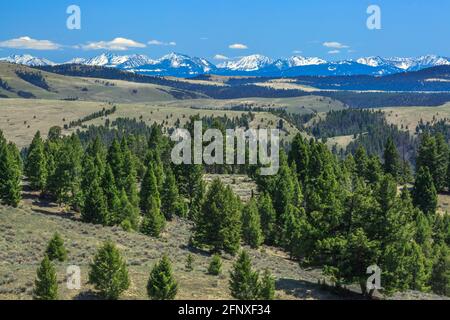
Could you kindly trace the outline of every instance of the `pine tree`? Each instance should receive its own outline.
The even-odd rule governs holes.
[[[126,262],[122,257],[119,251],[113,243],[107,240],[99,249],[90,265],[89,279],[89,283],[94,285],[95,289],[98,290],[101,296],[109,300],[117,300],[121,293],[128,289],[130,284]]]
[[[259,278],[259,274],[252,270],[250,257],[246,251],[243,251],[240,255],[238,259],[233,266],[233,269],[230,273],[230,282],[229,280],[231,294],[235,299],[242,300],[255,300],[259,298],[260,290]]]
[[[148,235],[158,238],[165,225],[165,219],[163,215],[160,210],[161,204],[156,178],[153,171],[153,166],[151,165],[147,168],[147,172],[142,182],[141,193],[141,207],[143,211],[144,216],[141,228],[142,232]]]
[[[124,165],[124,157],[122,153],[121,147],[117,139],[114,139],[108,151],[107,158],[107,162],[111,168],[115,181],[117,189],[120,190],[125,186],[123,169]]]
[[[123,158],[124,159],[122,171],[123,177],[123,182],[122,180],[123,188],[127,194],[128,199],[132,205],[137,207],[139,204],[139,197],[137,187],[137,174],[136,170],[135,159],[133,155],[129,149],[125,140],[123,138],[121,146]]]
[[[261,224],[257,206],[254,198],[252,198],[249,203],[245,205],[242,211],[242,229],[243,239],[245,243],[249,245],[253,248],[258,248],[262,244],[264,240],[263,235],[261,229]]]
[[[172,220],[173,215],[184,216],[187,210],[184,208],[183,201],[180,197],[178,191],[178,186],[177,188],[175,177],[170,167],[168,167],[166,171],[166,177],[163,184],[161,196],[161,211],[168,220]]]
[[[101,187],[105,196],[107,204],[107,209],[110,214],[114,216],[117,211],[118,211],[120,203],[119,195],[119,191],[117,189],[114,176],[111,168],[109,164],[106,164],[103,176],[101,182]],[[116,219],[112,216],[110,220]]]
[[[304,140],[301,134],[297,134],[292,142],[291,150],[289,154],[289,163],[295,162],[298,178],[303,183],[306,179],[307,173],[309,166],[309,161],[310,155],[309,146],[306,140]]]
[[[365,148],[360,145],[357,149],[354,158],[356,166],[356,172],[359,177],[365,177],[367,174],[367,167],[368,159],[367,154]]]
[[[85,197],[83,206],[81,212],[82,221],[96,224],[106,224],[108,216],[107,203],[103,191],[100,186],[97,178],[95,178],[89,188]]]
[[[429,170],[427,166],[422,166],[416,174],[414,188],[412,193],[414,206],[415,205],[425,213],[429,215],[433,215],[436,211],[437,205],[437,193],[433,181],[432,177]]]
[[[270,197],[267,193],[264,193],[259,196],[258,201],[258,208],[261,221],[261,227],[264,237],[266,244],[270,245],[274,244],[276,236],[275,231],[276,217],[276,213],[273,207],[272,201]]]
[[[171,263],[168,257],[165,254],[160,261],[155,265],[151,271],[147,286],[147,292],[149,297],[154,300],[174,300],[177,293],[178,285],[176,281],[173,276],[172,268]]]
[[[447,183],[446,179],[448,163],[449,163],[449,147],[446,141],[444,136],[439,132],[436,137],[436,156],[435,165],[436,163],[434,178],[435,187],[438,192],[442,192],[445,188]]]
[[[6,205],[17,207],[21,199],[21,193],[22,189],[21,184],[21,165],[17,158],[18,151],[16,146],[11,143],[8,145],[1,134],[0,139],[0,200]]]
[[[193,255],[189,253],[186,259],[186,263],[185,265],[186,271],[191,272],[194,270],[193,263],[194,263],[194,259]]]
[[[65,261],[67,257],[67,252],[65,247],[64,246],[64,242],[58,232],[56,232],[53,237],[48,244],[46,251],[46,254],[50,260],[55,261],[53,260],[57,260],[61,262]]]
[[[437,250],[435,262],[434,262],[430,281],[432,290],[437,294],[448,296],[450,296],[450,259],[449,250],[446,244],[442,243],[443,244],[437,245]]]
[[[57,277],[55,268],[53,264],[47,256],[45,256],[40,265],[37,271],[37,276],[35,282],[35,286],[33,294],[33,298],[36,300],[56,300],[58,297],[58,288]]]
[[[208,274],[216,276],[220,275],[222,271],[222,260],[220,255],[218,254],[214,254],[209,265],[208,270]]]
[[[273,300],[275,295],[275,280],[268,269],[265,269],[265,270],[262,277],[260,287],[259,299],[266,300]]]
[[[391,175],[396,179],[397,179],[400,172],[400,157],[394,142],[391,135],[389,137],[386,143],[384,154],[384,170],[386,174],[390,174]]]
[[[114,224],[121,225],[124,230],[129,231],[134,230],[138,230],[139,218],[139,211],[129,200],[126,192],[122,188],[122,191],[120,195],[119,202],[118,206],[114,214],[116,220]]]
[[[419,171],[421,167],[426,167],[428,170],[433,180],[433,184],[438,191],[439,180],[443,177],[439,177],[439,173],[438,166],[442,166],[444,164],[438,164],[438,147],[436,139],[428,133],[424,133],[422,136],[416,158],[416,171]]]
[[[25,173],[30,181],[30,186],[33,190],[42,191],[44,190],[47,182],[48,173],[47,170],[47,162],[45,156],[44,144],[39,131],[35,135],[29,149],[26,162],[25,169]]]
[[[65,138],[57,148],[56,153],[53,158],[54,164],[54,169],[48,179],[49,184],[48,188],[50,193],[55,197],[59,205],[67,205],[77,207],[80,201],[77,197],[81,196],[80,188],[82,177],[82,172],[81,159],[83,150],[79,139],[75,136],[71,136],[70,138]]]
[[[202,245],[206,245],[211,247],[213,251],[217,252],[223,250],[232,254],[236,253],[240,246],[241,230],[241,221],[240,202],[229,186],[225,187],[219,179],[215,179],[211,184],[208,191],[200,213],[196,218],[194,234],[194,242]]]

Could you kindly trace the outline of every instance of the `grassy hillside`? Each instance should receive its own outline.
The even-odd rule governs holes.
[[[123,295],[123,299],[146,299],[146,285],[151,267],[164,253],[168,254],[173,263],[175,275],[179,283],[178,299],[231,299],[228,284],[229,271],[235,258],[224,255],[224,273],[218,277],[207,275],[207,270],[211,256],[208,253],[188,248],[192,225],[184,220],[176,220],[169,223],[161,239],[154,239],[141,234],[124,232],[119,228],[104,227],[80,222],[77,216],[70,213],[62,213],[55,205],[39,203],[32,194],[27,194],[21,208],[16,209],[0,206],[0,281],[0,299],[30,299],[37,267],[43,256],[47,243],[56,230],[63,236],[68,253],[68,261],[57,265],[60,297],[66,299],[96,298],[87,282],[89,264],[99,245],[108,238],[116,243],[128,262],[131,281],[130,289]],[[264,247],[259,250],[249,250],[255,269],[262,270],[268,267],[277,279],[277,299],[338,299],[340,297],[317,285],[317,280],[323,277],[318,270],[302,270],[297,263],[288,259],[285,253],[270,247]],[[78,291],[68,290],[65,285],[65,272],[67,265],[79,265],[82,271],[82,289]],[[194,257],[194,272],[185,271],[185,260],[190,252]]]
[[[385,112],[387,121],[400,127],[403,125],[404,128],[409,127],[407,128],[414,134],[418,123],[422,119],[426,123],[445,118],[450,119],[450,102],[443,105],[436,107],[426,107],[422,106],[406,107],[393,107],[380,109]]]
[[[8,139],[14,142],[20,147],[28,146],[37,130],[40,130],[45,137],[49,128],[56,125],[62,127],[66,124],[103,109],[111,108],[110,104],[98,102],[49,100],[37,99],[0,99],[0,128]],[[160,124],[164,121],[166,127],[172,127],[177,120],[183,125],[188,121],[190,116],[198,115],[203,116],[220,116],[237,117],[247,112],[242,111],[216,110],[199,108],[195,109],[191,106],[203,104],[208,106],[215,102],[210,100],[189,100],[182,103],[163,102],[145,103],[117,104],[117,111],[108,117],[112,121],[119,117],[141,119],[149,124],[156,122]],[[280,118],[268,112],[256,112],[255,120],[251,123],[251,127],[274,128]],[[286,131],[281,133],[281,137],[289,139],[299,131],[292,126],[286,123]],[[104,124],[105,118],[100,118],[84,123],[86,125],[97,124]],[[67,135],[80,127],[66,130]]]
[[[175,96],[184,96],[183,91],[169,87],[153,84],[139,83],[116,80],[109,80],[90,78],[69,77],[34,69],[24,66],[6,63],[0,63],[0,79],[9,86],[0,86],[0,96],[12,98],[22,97],[23,93],[31,94],[31,96],[40,99],[75,99],[85,101],[135,102],[142,102],[168,100],[173,100]],[[48,86],[48,90],[23,79],[20,74],[40,74]]]

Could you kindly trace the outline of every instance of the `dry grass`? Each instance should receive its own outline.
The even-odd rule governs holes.
[[[14,99],[0,99],[0,128],[8,139],[14,142],[20,147],[27,146],[31,141],[35,133],[40,130],[44,137],[51,126],[57,125],[62,127],[70,122],[106,108],[111,108],[111,105],[107,103],[80,101],[42,100]],[[218,116],[239,117],[246,112],[239,111],[200,109],[194,109],[189,106],[188,101],[177,103],[169,103],[165,102],[145,103],[117,104],[117,112],[108,117],[112,121],[119,117],[141,119],[149,124],[156,123],[163,124],[167,127],[173,127],[178,118],[183,126],[191,116],[198,115],[203,116]],[[272,114],[264,112],[257,112],[251,127],[274,128],[278,122],[279,118]],[[286,124],[286,131],[281,133],[281,139],[290,139],[299,131],[290,124]],[[83,124],[90,125],[103,125],[106,118],[99,118]],[[68,134],[80,128],[75,128],[64,132]],[[196,104],[195,100],[190,102]]]
[[[179,283],[178,299],[229,299],[228,276],[234,257],[224,255],[224,271],[222,276],[214,277],[207,274],[207,269],[211,256],[206,252],[190,249],[188,245],[192,226],[188,221],[177,219],[169,223],[160,240],[136,233],[127,233],[116,227],[105,227],[82,223],[70,214],[63,214],[54,206],[49,208],[38,203],[32,204],[33,198],[23,201],[21,208],[17,209],[0,206],[0,299],[31,299],[36,270],[42,258],[47,243],[55,231],[59,232],[64,239],[68,254],[68,262],[57,264],[59,287],[59,298],[64,299],[85,299],[96,298],[92,288],[87,282],[89,264],[99,245],[108,238],[115,242],[127,260],[132,286],[123,294],[122,299],[146,299],[146,284],[151,267],[163,254],[167,254],[173,263],[175,275]],[[322,277],[319,271],[301,269],[296,262],[289,260],[285,253],[274,248],[264,247],[259,250],[248,249],[252,258],[254,267],[259,270],[269,268],[277,279],[277,299],[296,299],[310,297],[317,299],[338,299],[339,297],[322,289],[316,284],[318,279]],[[66,266],[79,265],[82,272],[82,290],[67,290],[65,283]],[[194,257],[194,272],[185,271],[185,260],[190,252]]]
[[[422,119],[424,123],[431,122],[445,118],[450,118],[450,103],[448,103],[438,107],[423,107],[419,106],[415,107],[394,107],[379,109],[385,112],[388,123],[397,125],[400,129],[402,125],[404,129],[408,128],[408,130],[414,134],[418,123]]]

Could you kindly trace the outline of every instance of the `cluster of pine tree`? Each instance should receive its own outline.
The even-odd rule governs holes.
[[[334,277],[338,284],[359,282],[364,293],[367,277],[366,268],[376,263],[383,271],[384,287],[388,292],[410,289],[448,294],[438,288],[444,283],[448,287],[450,279],[448,271],[444,271],[439,262],[448,261],[448,250],[450,221],[448,216],[442,217],[436,214],[436,193],[431,176],[421,178],[420,169],[411,195],[407,187],[399,188],[403,179],[402,162],[391,138],[387,140],[383,163],[377,156],[368,157],[363,147],[359,148],[354,157],[350,155],[342,162],[330,152],[325,145],[314,140],[306,141],[299,134],[293,142],[289,157],[282,154],[281,167],[277,175],[268,177],[255,176],[259,186],[260,196],[253,198],[245,205],[234,195],[230,187],[225,187],[217,178],[209,187],[201,202],[201,208],[194,217],[195,223],[193,244],[208,247],[215,252],[224,251],[233,254],[239,250],[242,241],[252,247],[257,248],[263,243],[282,247],[303,264],[323,266],[326,272]]]
[[[124,135],[121,140],[115,138],[108,147],[97,137],[92,139],[84,149],[77,134],[62,138],[58,129],[52,128],[45,142],[38,131],[28,150],[25,165],[25,172],[32,189],[41,192],[43,196],[50,197],[61,205],[80,211],[83,222],[107,225],[120,225],[126,230],[139,230],[153,236],[159,236],[167,220],[172,219],[173,215],[186,216],[187,206],[179,190],[170,162],[161,157],[167,157],[168,138],[163,135],[155,126],[148,140],[138,135]]]

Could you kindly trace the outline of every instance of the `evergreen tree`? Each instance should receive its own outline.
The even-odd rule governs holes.
[[[156,178],[153,171],[153,166],[151,165],[147,168],[147,172],[142,182],[141,193],[141,207],[143,211],[144,216],[141,228],[142,232],[148,235],[158,238],[165,225],[165,219],[163,215],[160,210],[161,204]]]
[[[211,184],[208,191],[200,213],[196,218],[194,234],[194,241],[199,244],[211,246],[214,252],[222,250],[232,254],[236,253],[240,246],[241,230],[241,216],[239,199],[235,196],[229,186],[225,187],[219,179],[215,179]]]
[[[122,170],[123,178],[122,185],[123,183],[123,189],[126,191],[128,199],[132,205],[137,207],[139,204],[139,197],[137,187],[137,182],[136,161],[127,144],[125,139],[122,140],[121,148],[124,162],[123,161],[123,166]]]
[[[107,158],[107,162],[111,168],[115,181],[117,189],[120,190],[125,186],[123,169],[124,165],[124,156],[123,156],[120,144],[117,139],[114,139],[108,151]]]
[[[186,210],[183,201],[180,197],[178,191],[178,186],[177,188],[175,177],[170,167],[166,171],[166,177],[163,184],[161,196],[161,211],[168,220],[172,219],[174,214],[180,216],[185,216]]]
[[[155,265],[151,271],[147,286],[147,292],[149,297],[154,300],[173,300],[177,294],[178,286],[176,281],[173,276],[172,267],[169,259],[165,254],[160,261]]]
[[[450,258],[449,251],[448,247],[444,244],[437,245],[437,252],[435,261],[433,265],[432,273],[431,278],[431,287],[434,292],[441,295],[450,296]]]
[[[258,211],[255,199],[253,197],[249,203],[245,205],[242,211],[242,229],[243,239],[245,243],[249,245],[253,248],[258,248],[262,244],[264,240],[263,235],[261,229],[260,217]]]
[[[437,161],[438,157],[438,150],[437,143],[435,137],[433,137],[428,133],[424,133],[422,136],[416,158],[416,171],[419,171],[421,167],[426,167],[431,175],[433,183],[436,189],[439,182],[440,177],[438,177],[438,165]]]
[[[436,211],[437,205],[437,193],[433,181],[432,177],[429,170],[427,166],[421,166],[416,174],[414,188],[412,193],[414,206],[416,206],[425,213],[429,215],[433,215]]]
[[[83,150],[79,140],[76,136],[72,136],[64,139],[61,144],[57,149],[53,159],[55,166],[54,170],[49,177],[49,184],[48,188],[50,192],[55,198],[59,205],[69,205],[77,208],[81,199],[77,198],[81,196],[80,187],[82,178],[81,175],[82,171],[81,160]]]
[[[273,300],[275,295],[275,280],[272,276],[269,270],[270,269],[265,269],[261,281],[259,298],[263,300]]]
[[[57,260],[61,262],[65,261],[67,257],[67,252],[64,246],[64,242],[60,235],[56,232],[53,237],[48,244],[46,251],[46,254],[50,260]]]
[[[445,140],[445,138],[440,132],[436,137],[436,158],[435,162],[436,166],[435,168],[435,172],[433,176],[436,190],[439,192],[443,192],[447,184],[446,178],[447,174],[447,170],[449,161],[449,148],[448,144]]]
[[[208,269],[208,273],[211,275],[217,276],[221,274],[222,270],[222,260],[219,254],[214,254],[209,265]]]
[[[309,166],[309,161],[310,155],[309,146],[307,142],[303,138],[301,134],[297,134],[292,141],[291,150],[289,154],[289,163],[295,162],[298,178],[303,183],[306,179],[307,173]]]
[[[258,208],[261,221],[261,227],[266,244],[270,245],[274,244],[276,236],[275,231],[276,217],[276,213],[273,207],[272,200],[268,193],[264,193],[259,196],[257,203],[258,203]]]
[[[384,170],[386,174],[390,174],[391,175],[395,178],[397,178],[400,172],[400,157],[394,142],[392,138],[392,136],[390,136],[387,141],[386,144],[384,154]]]
[[[4,204],[14,207],[17,207],[21,199],[21,193],[22,189],[21,184],[21,165],[17,158],[18,151],[16,146],[11,143],[7,145],[0,131],[0,198]]]
[[[367,174],[367,169],[368,159],[367,154],[365,148],[360,145],[357,149],[354,158],[356,166],[356,172],[359,177],[365,177]]]
[[[190,272],[194,270],[193,263],[194,263],[194,259],[193,255],[189,253],[186,259],[186,262],[185,267],[188,272]]]
[[[94,285],[95,289],[99,291],[101,296],[109,300],[116,300],[123,291],[127,290],[130,284],[126,262],[122,257],[119,251],[113,243],[109,241],[106,241],[96,254],[90,266],[89,279],[89,283]]]
[[[47,182],[47,178],[48,174],[47,169],[47,162],[45,156],[44,144],[39,131],[35,135],[28,151],[28,153],[25,168],[25,173],[30,181],[30,186],[33,190],[42,191],[44,190]]]
[[[35,282],[35,286],[33,294],[33,298],[36,300],[56,300],[58,296],[58,285],[56,272],[55,268],[53,264],[47,256],[45,256],[40,265],[37,271],[37,276]]]
[[[139,211],[129,200],[126,192],[122,189],[119,200],[119,203],[114,215],[116,220],[114,224],[121,225],[124,230],[129,231],[134,230],[138,230],[139,218]]]
[[[83,221],[85,222],[97,224],[106,224],[108,219],[107,204],[105,197],[101,188],[99,184],[98,178],[95,178],[88,190],[84,200],[84,204],[81,211],[81,216]]]
[[[114,215],[117,211],[119,207],[120,203],[119,196],[119,192],[117,189],[114,176],[111,168],[109,164],[106,164],[103,176],[101,182],[101,187],[105,196],[107,204],[107,209],[109,213]]]
[[[259,298],[260,294],[259,274],[252,270],[250,257],[246,251],[244,251],[240,254],[238,259],[233,266],[233,269],[230,273],[230,282],[229,280],[231,294],[235,299],[242,300],[255,300]]]

